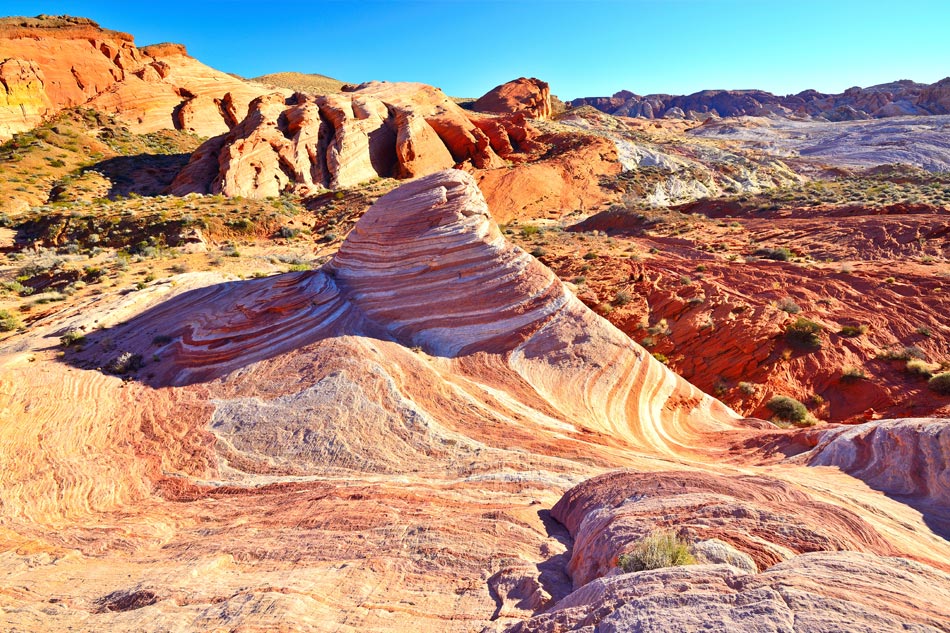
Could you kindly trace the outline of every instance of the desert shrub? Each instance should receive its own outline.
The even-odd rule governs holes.
[[[291,239],[297,237],[300,233],[302,229],[286,226],[282,226],[278,232],[279,237],[284,238]]]
[[[795,321],[786,328],[785,335],[786,339],[794,345],[808,349],[816,349],[821,347],[820,333],[823,329],[821,325],[804,317],[798,317]]]
[[[126,351],[120,354],[109,362],[106,366],[107,371],[114,374],[123,374],[140,369],[143,365],[143,357],[139,354],[135,354]]]
[[[623,572],[628,573],[669,567],[696,564],[696,559],[689,553],[687,543],[677,537],[674,533],[667,531],[655,531],[636,543],[632,551],[619,555],[617,564]]]
[[[781,395],[772,397],[765,405],[773,413],[774,417],[784,422],[796,424],[804,424],[809,418],[808,411],[804,404],[790,397]]]
[[[79,329],[70,329],[60,337],[60,343],[65,347],[80,345],[85,341],[85,336]]]
[[[0,310],[0,332],[14,331],[20,327],[20,323],[16,316],[5,310]]]
[[[624,306],[630,303],[633,299],[632,295],[628,292],[622,290],[617,292],[612,302],[614,306]]]
[[[521,228],[521,235],[524,237],[529,237],[537,234],[541,231],[537,226],[531,225],[526,225]]]
[[[926,360],[926,354],[922,349],[916,346],[906,346],[899,349],[889,349],[878,353],[876,358],[884,360],[899,360],[906,361],[912,359],[917,359]]]
[[[745,395],[753,395],[755,392],[755,384],[750,382],[743,381],[738,383],[738,387],[739,391]]]
[[[844,325],[839,332],[839,335],[850,338],[857,337],[866,333],[868,329],[868,325],[851,326],[853,325]]]
[[[531,252],[531,255],[537,258],[544,256],[545,252],[543,248],[539,247],[535,247]]]
[[[780,247],[778,248],[765,247],[757,249],[753,254],[756,256],[777,261],[788,261],[794,257],[795,253],[788,248]]]
[[[841,381],[848,382],[867,379],[867,376],[862,368],[850,366],[847,366],[842,369]]]
[[[800,312],[801,308],[790,298],[785,298],[778,302],[776,307],[780,310],[784,311],[790,314],[796,314]]]
[[[655,352],[651,355],[658,361],[664,364],[668,364],[669,360],[667,356],[664,354],[657,352]]]
[[[942,372],[944,373],[937,374],[931,377],[928,382],[928,387],[935,392],[946,395],[950,395],[950,372]]]
[[[922,376],[928,378],[940,369],[940,365],[935,363],[930,363],[922,359],[909,359],[905,367],[907,372],[916,375]]]

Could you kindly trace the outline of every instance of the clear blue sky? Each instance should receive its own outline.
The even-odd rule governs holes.
[[[409,80],[432,84],[455,96],[478,96],[500,83],[519,76],[535,76],[550,82],[553,92],[563,98],[608,95],[625,88],[642,94],[659,92],[686,94],[708,88],[759,88],[786,95],[809,88],[832,92],[905,78],[929,83],[950,75],[950,0],[922,1],[774,0],[615,0],[411,1],[194,0],[190,1],[0,0],[0,15],[72,14],[93,18],[104,27],[131,33],[139,45],[167,41],[184,43],[194,57],[218,69],[246,76],[289,70],[320,73],[346,81]]]

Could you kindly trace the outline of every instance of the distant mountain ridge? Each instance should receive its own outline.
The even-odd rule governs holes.
[[[863,88],[855,86],[837,94],[822,93],[814,90],[806,90],[797,94],[782,96],[759,90],[705,90],[688,95],[653,94],[644,96],[625,90],[608,97],[586,97],[570,101],[572,107],[588,105],[611,115],[647,118],[687,118],[701,120],[711,117],[778,115],[789,117],[816,118],[831,121],[857,120],[897,116],[950,114],[950,76],[932,84],[926,84],[903,80]]]

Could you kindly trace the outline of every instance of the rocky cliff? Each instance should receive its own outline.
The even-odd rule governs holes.
[[[84,18],[41,16],[35,18],[4,18],[0,24],[0,115],[0,140],[30,128],[63,108],[84,105],[117,114],[136,132],[147,132],[162,129],[183,129],[206,137],[223,133],[244,117],[250,100],[275,89],[244,81],[204,65],[190,57],[182,46],[168,44],[137,48],[131,35],[101,28],[94,22]]]
[[[327,188],[340,190],[379,177],[411,178],[459,165],[486,170],[506,165],[505,159],[534,150],[537,145],[523,115],[491,117],[464,111],[438,89],[419,83],[368,82],[338,95],[296,95],[286,100],[279,95],[264,96],[251,103],[249,116],[227,134],[212,139],[199,148],[191,162],[172,185],[169,192],[179,195],[195,192],[266,198],[288,190],[304,195]]]

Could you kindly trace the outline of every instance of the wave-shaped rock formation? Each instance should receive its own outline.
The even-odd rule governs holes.
[[[573,107],[588,105],[610,114],[651,119],[656,118],[689,118],[701,120],[710,117],[757,116],[776,114],[783,116],[812,117],[830,121],[856,120],[911,115],[950,114],[950,76],[932,84],[924,84],[903,80],[863,88],[853,87],[837,95],[810,90],[793,95],[782,96],[759,90],[705,90],[689,95],[652,94],[643,96],[625,90],[608,97],[586,97],[570,101]]]
[[[305,195],[328,188],[340,189],[381,177],[412,178],[463,164],[480,169],[500,167],[518,154],[539,149],[522,113],[497,118],[465,111],[437,89],[420,83],[369,82],[343,93],[317,96],[298,93],[286,100],[277,94],[252,101],[248,117],[227,134],[210,140],[199,148],[190,162],[169,189],[172,194],[219,193],[232,196],[267,197],[289,190]]]
[[[250,100],[275,89],[244,81],[209,67],[188,56],[183,45],[162,44],[137,48],[131,35],[104,29],[88,18],[39,16],[35,18],[3,18],[0,22],[0,122],[0,139],[9,138],[12,134],[30,129],[63,108],[83,105],[116,114],[135,132],[142,133],[165,129],[179,129],[207,136],[224,133],[245,117]]]
[[[101,295],[41,320],[0,348],[0,471],[1,629],[390,631],[407,630],[561,630],[607,622],[652,622],[653,630],[678,630],[684,618],[782,630],[821,617],[844,613],[870,628],[902,624],[922,630],[948,630],[945,604],[950,548],[924,521],[934,519],[831,467],[810,467],[762,453],[762,446],[808,443],[759,421],[745,420],[677,376],[584,305],[542,264],[505,240],[470,174],[450,169],[408,183],[383,197],[363,215],[334,258],[321,269],[223,284],[215,274],[192,274],[123,295]],[[680,530],[695,540],[705,565],[617,576],[612,560],[656,524]],[[84,345],[61,356],[52,342],[71,328],[86,332]],[[660,619],[662,604],[683,605],[683,613]]]

